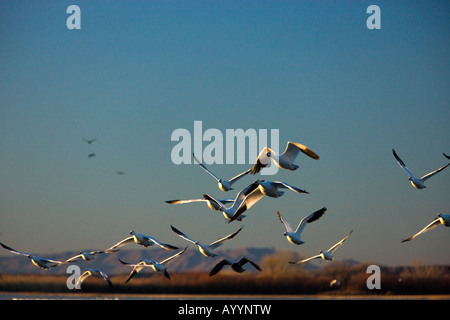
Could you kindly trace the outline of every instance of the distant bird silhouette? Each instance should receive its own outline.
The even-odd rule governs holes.
[[[88,155],[88,158],[91,158],[96,156],[96,154],[94,153],[92,153]]]
[[[410,181],[414,188],[419,189],[423,189],[427,187],[424,184],[425,181],[439,172],[443,170],[448,166],[450,165],[450,163],[440,168],[425,175],[420,178],[416,178],[412,173],[406,166],[404,162],[401,160],[393,148],[393,154],[398,163],[407,173],[409,175],[408,180]]]
[[[229,260],[225,259],[222,260],[212,268],[208,276],[212,276],[218,273],[224,266],[229,265],[231,266],[232,270],[238,273],[242,273],[246,270],[242,267],[248,263],[250,264],[259,271],[262,271],[260,267],[254,262],[244,257],[242,257],[239,261],[235,262],[230,262]]]
[[[91,144],[98,138],[90,139],[82,138],[83,140],[89,144]]]

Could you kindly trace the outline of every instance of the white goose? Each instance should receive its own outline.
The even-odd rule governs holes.
[[[276,211],[280,221],[285,225],[286,230],[287,231],[283,234],[289,242],[293,244],[300,245],[304,243],[301,239],[301,234],[308,223],[311,223],[317,220],[324,214],[327,209],[325,207],[310,214],[302,219],[298,225],[296,230],[294,231],[287,221],[282,217],[279,211]]]
[[[132,242],[134,242],[145,247],[152,246],[156,244],[162,248],[168,250],[175,250],[179,248],[169,244],[163,243],[159,241],[152,237],[137,233],[132,230],[130,232],[131,236],[119,242],[113,246],[105,250],[104,251],[108,253],[111,252],[116,252],[120,250],[119,248]]]
[[[103,278],[109,286],[111,288],[113,288],[113,285],[108,276],[102,271],[98,269],[90,268],[88,268],[79,278],[76,284],[75,288],[80,289],[81,289],[81,285],[84,280],[90,276],[99,277]]]
[[[171,225],[172,230],[178,235],[182,238],[198,246],[199,251],[205,256],[208,257],[214,257],[218,255],[213,251],[220,246],[226,241],[233,238],[235,236],[242,230],[242,226],[240,229],[235,232],[220,239],[219,239],[212,243],[208,245],[203,244],[190,238],[180,231]]]
[[[133,267],[133,269],[129,275],[126,281],[127,282],[135,275],[143,269],[143,268],[148,267],[152,268],[155,272],[161,272],[164,276],[170,280],[170,276],[167,270],[166,264],[167,264],[173,260],[178,257],[184,252],[186,251],[187,247],[181,251],[164,260],[160,262],[154,260],[148,259],[143,259],[137,264],[133,264],[127,263],[119,259],[119,261],[123,264],[128,265]]]
[[[416,178],[412,173],[406,166],[403,161],[399,158],[394,149],[392,150],[393,154],[398,163],[408,174],[409,175],[408,180],[410,181],[414,188],[421,189],[427,188],[424,184],[425,181],[436,174],[444,169],[448,166],[450,165],[450,163],[440,168],[425,175],[420,178]]]
[[[299,264],[315,259],[320,259],[320,258],[327,261],[331,261],[333,258],[333,254],[343,243],[350,235],[353,231],[352,230],[349,234],[325,252],[321,250],[320,249],[319,254],[306,259],[295,262],[290,262],[288,263],[295,264]]]
[[[69,263],[74,262],[80,259],[82,259],[86,261],[89,261],[95,259],[98,254],[102,254],[107,252],[104,251],[80,251],[80,255],[76,255],[64,261],[64,263]]]
[[[282,154],[278,154],[270,148],[268,147],[263,148],[257,158],[256,162],[253,167],[251,171],[252,175],[258,173],[260,170],[268,165],[271,159],[272,159],[277,166],[283,169],[287,169],[292,171],[296,170],[299,166],[294,163],[300,151],[313,159],[318,160],[320,157],[310,149],[302,144],[289,141],[286,146],[285,150]]]
[[[51,268],[51,267],[55,267],[59,266],[65,262],[48,259],[43,258],[33,255],[27,253],[23,253],[11,248],[7,246],[2,243],[0,243],[1,246],[7,250],[15,254],[22,255],[23,255],[29,258],[34,265],[42,269],[47,270]]]
[[[229,180],[226,180],[219,178],[202,164],[195,156],[193,153],[193,157],[196,163],[215,179],[218,183],[218,185],[219,189],[225,192],[232,190],[233,190],[232,185],[237,181],[249,173],[250,173],[251,169],[249,169],[241,173]]]
[[[182,204],[200,202],[205,202],[208,206],[208,207],[212,209],[212,210],[219,211],[220,207],[217,203],[208,199],[191,199],[187,200],[171,200],[165,201],[166,203],[173,204]],[[221,199],[217,201],[219,201],[223,204],[231,203],[234,202],[234,199]]]
[[[219,211],[221,211],[226,219],[230,222],[236,220],[240,221],[246,216],[241,214],[249,209],[257,202],[265,196],[258,187],[260,182],[255,181],[254,183],[241,190],[236,197],[231,207],[226,207],[223,203],[207,194],[204,195],[204,198],[213,202],[219,207]]]
[[[407,239],[402,240],[402,243],[407,241],[411,241],[412,240],[418,236],[432,229],[433,229],[439,225],[444,225],[442,226],[450,227],[450,215],[444,215],[440,213],[438,213],[437,218],[430,223],[425,227],[417,233]]]

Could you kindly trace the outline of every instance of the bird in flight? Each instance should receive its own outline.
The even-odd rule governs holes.
[[[439,213],[438,214],[436,219],[435,219],[421,230],[417,233],[410,237],[401,241],[403,242],[410,241],[412,240],[418,236],[440,225],[447,226],[445,227],[450,227],[450,215],[446,215]]]
[[[26,253],[20,252],[2,243],[0,243],[1,246],[5,249],[15,254],[22,255],[28,257],[34,265],[42,269],[47,270],[51,268],[51,267],[55,267],[59,266],[65,262],[48,259],[43,258],[33,255]]]
[[[288,263],[295,264],[299,264],[315,259],[321,259],[325,260],[330,261],[333,259],[333,254],[343,243],[350,235],[353,231],[351,231],[348,235],[341,240],[326,251],[324,251],[320,250],[319,254],[303,260],[295,262],[290,262]]]
[[[86,143],[91,144],[95,141],[96,141],[97,138],[89,139],[87,139],[83,137],[82,139],[86,142]]]
[[[283,235],[284,235],[289,242],[293,244],[300,245],[304,243],[301,239],[301,234],[306,226],[308,224],[313,222],[317,220],[324,214],[327,209],[325,207],[318,210],[308,215],[301,220],[297,227],[295,231],[293,229],[285,219],[284,220],[279,211],[276,211],[280,221],[285,225],[286,231]]]
[[[218,255],[213,251],[220,246],[226,241],[231,239],[237,235],[242,229],[242,227],[238,230],[235,232],[215,241],[212,243],[208,245],[203,244],[198,241],[192,239],[171,225],[172,230],[178,235],[182,238],[198,246],[199,251],[205,256],[210,257],[214,257]]]
[[[226,180],[219,178],[202,164],[195,156],[193,153],[193,157],[196,163],[214,178],[218,183],[218,185],[219,189],[225,192],[232,190],[233,190],[232,185],[237,181],[249,173],[250,173],[251,169],[249,169],[228,180]]]
[[[152,237],[137,233],[135,231],[131,230],[130,232],[131,236],[127,238],[124,239],[113,246],[105,250],[104,251],[108,253],[111,252],[115,252],[120,250],[119,248],[132,242],[134,242],[145,247],[152,246],[156,244],[162,248],[168,250],[175,250],[179,248],[169,244],[163,243]]]
[[[263,148],[256,160],[256,162],[251,170],[251,173],[254,174],[258,173],[261,169],[267,166],[272,159],[279,168],[286,169],[293,171],[300,167],[294,163],[299,153],[302,152],[313,159],[318,160],[320,158],[317,154],[307,147],[299,143],[289,141],[286,146],[285,151],[281,154],[276,153],[275,151],[268,147]]]
[[[108,276],[102,271],[98,269],[91,268],[87,268],[85,272],[80,276],[76,284],[75,288],[80,289],[81,289],[81,284],[84,280],[90,276],[99,277],[103,278],[109,286],[111,288],[113,288],[113,285]]]
[[[263,270],[254,262],[244,257],[241,258],[241,259],[235,262],[230,262],[229,260],[225,259],[222,260],[212,268],[208,276],[212,276],[218,273],[224,266],[229,265],[231,266],[232,270],[238,273],[242,273],[246,270],[242,267],[248,263],[250,264],[259,271]]]
[[[420,178],[416,178],[410,170],[406,167],[405,163],[401,160],[393,148],[393,154],[396,160],[401,167],[406,171],[409,176],[408,179],[411,183],[414,188],[419,189],[423,189],[427,187],[424,184],[425,181],[444,169],[450,165],[450,163],[444,166],[440,167],[440,168],[425,175]]]

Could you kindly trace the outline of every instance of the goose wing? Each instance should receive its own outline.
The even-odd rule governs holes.
[[[216,274],[226,265],[231,265],[231,261],[230,263],[227,259],[223,259],[213,267],[209,273],[209,276],[212,276]]]
[[[2,243],[0,243],[1,246],[7,250],[15,254],[27,256],[27,257],[31,255],[27,253],[20,252],[10,247],[5,245]]]
[[[229,221],[230,222],[237,219],[239,216],[247,210],[251,208],[251,207],[265,196],[260,189],[261,188],[255,188],[253,191],[248,194],[240,204],[235,212]]]
[[[149,236],[143,236],[147,239],[151,241],[155,244],[156,244],[162,248],[168,250],[177,250],[178,248],[178,247],[165,243],[161,242],[154,238]]]
[[[313,256],[296,262],[288,262],[291,264],[301,264],[308,261],[316,259],[321,258],[321,255],[320,254]]]
[[[171,225],[171,229],[178,235],[182,238],[192,243],[196,244],[196,241],[190,238],[176,228]]]
[[[412,236],[406,239],[402,240],[402,243],[407,241],[411,241],[412,240],[418,236],[430,230],[435,228],[436,227],[441,223],[439,219],[440,218],[438,218],[434,220],[421,230]]]
[[[113,246],[103,251],[108,253],[112,252],[116,252],[120,250],[119,248],[126,245],[131,242],[134,242],[134,237],[132,236],[129,237],[124,239]]]
[[[394,156],[399,165],[406,171],[411,178],[414,178],[414,176],[411,171],[407,168],[403,161],[401,160],[397,154],[394,149],[392,149],[393,153]]]
[[[433,176],[439,172],[443,170],[450,165],[450,163],[446,164],[448,165],[443,166],[436,170],[427,174],[422,177],[421,178],[422,181],[424,181],[428,179]]]
[[[193,153],[193,157],[196,163],[208,173],[217,181],[219,181],[219,178],[208,169],[207,169],[205,165],[204,165],[196,158],[194,154]]]
[[[212,247],[210,248],[214,249],[218,247],[224,243],[222,242],[224,242],[233,238],[241,231],[243,227],[237,230],[237,231],[222,238],[210,244],[209,247]]]
[[[228,181],[231,186],[232,184],[240,179],[252,171],[252,169],[249,169],[239,174],[232,178]]]
[[[282,223],[283,223],[285,227],[287,232],[293,232],[293,230],[289,223],[286,220],[285,221],[278,210],[277,213],[278,217],[281,222]]]
[[[242,266],[246,264],[247,263],[249,263],[255,268],[259,271],[263,271],[262,270],[256,263],[251,260],[246,258],[247,257],[243,257],[238,261],[240,262],[238,262],[240,266]]]
[[[353,231],[352,229],[349,234],[337,243],[331,247],[328,251],[328,252],[332,253],[338,249],[349,236],[350,236]]]
[[[324,207],[324,208],[318,210],[310,214],[302,219],[297,227],[296,231],[294,231],[298,234],[302,232],[305,227],[308,223],[311,223],[317,220],[324,214],[327,209],[327,208]]]
[[[293,186],[284,182],[276,181],[271,182],[271,183],[278,187],[290,189],[292,191],[293,191],[297,193],[308,193],[308,194],[310,193],[306,191]]]
[[[294,161],[298,155],[300,151],[306,155],[312,158],[312,159],[319,160],[320,157],[314,152],[309,148],[302,144],[289,141],[286,146],[286,148],[284,152],[280,156],[286,157],[287,158],[292,161]]]
[[[162,261],[161,264],[166,264],[170,262],[179,256],[183,253],[185,252],[188,247],[185,247],[183,250]]]

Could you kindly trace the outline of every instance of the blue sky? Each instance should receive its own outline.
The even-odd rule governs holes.
[[[429,264],[450,263],[450,256],[440,247],[450,241],[450,233],[442,226],[408,243],[399,242],[425,226],[440,212],[448,214],[449,171],[444,171],[427,182],[428,189],[414,190],[391,154],[393,147],[412,171],[420,176],[448,163],[441,152],[450,153],[449,133],[450,29],[448,2],[330,1],[1,1],[0,5],[0,62],[3,80],[0,89],[0,241],[20,251],[47,254],[68,250],[103,249],[126,237],[131,229],[173,244],[184,244],[170,229],[170,223],[197,239],[211,242],[246,225],[239,236],[226,244],[225,249],[247,246],[274,247],[312,255],[331,246],[353,229],[353,234],[337,254],[338,260],[347,258],[389,265],[417,262]],[[291,140],[307,145],[322,157],[318,162],[299,155],[297,172],[280,171],[269,179],[283,181],[310,191],[309,195],[286,194],[280,199],[265,198],[251,209],[243,222],[225,223],[224,217],[201,204],[168,205],[163,200],[199,198],[205,192],[217,197],[235,197],[235,193],[221,193],[215,182],[196,165],[173,165],[170,155],[176,143],[170,140],[173,131],[182,127],[193,133],[194,121],[202,121],[203,129],[279,129],[281,147]],[[293,246],[283,238],[284,228],[275,213],[278,209],[293,226],[304,216],[324,206],[328,208],[326,215],[305,230],[303,246]],[[66,29],[67,7],[73,3],[81,8],[81,30]],[[373,3],[381,8],[381,30],[368,30],[366,8]],[[218,176],[230,177],[246,169],[249,165],[209,165]],[[256,178],[248,176],[237,184],[238,190]],[[82,141],[82,137],[97,139],[91,146]],[[94,151],[97,157],[86,157]]]

